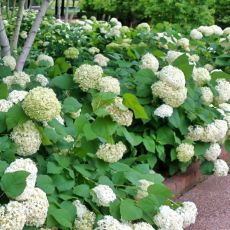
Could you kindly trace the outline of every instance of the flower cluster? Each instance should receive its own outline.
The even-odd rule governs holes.
[[[199,40],[203,38],[203,37],[202,33],[198,30],[197,29],[193,29],[190,33],[190,37],[195,40]]]
[[[217,176],[226,176],[228,175],[229,167],[225,161],[221,159],[216,159],[218,160],[214,161],[214,175]]]
[[[167,52],[166,58],[165,56],[165,60],[169,63],[167,64],[172,64],[177,58],[183,54],[184,53],[176,51],[170,50]]]
[[[99,149],[97,150],[96,154],[98,158],[104,160],[106,162],[113,163],[119,161],[123,156],[126,150],[127,150],[125,145],[124,145],[121,141],[116,144],[104,144],[100,145]]]
[[[217,91],[219,95],[216,98],[217,102],[220,103],[228,102],[230,99],[230,82],[224,79],[218,79],[217,82],[217,84],[215,88]]]
[[[189,44],[189,40],[186,38],[179,38],[181,39],[177,40],[177,44],[176,42],[177,46],[181,47],[186,51],[190,51]]]
[[[190,144],[186,143],[183,143],[179,145],[176,149],[177,157],[180,162],[187,162],[191,160],[195,153],[194,150],[194,146]]]
[[[37,65],[41,66],[39,65],[43,66],[45,62],[45,65],[49,66],[49,67],[54,65],[54,61],[52,57],[44,54],[40,54],[38,57],[36,62],[37,64]]]
[[[109,206],[112,202],[116,200],[116,195],[110,187],[106,185],[100,185],[102,184],[98,185],[92,189],[93,200],[100,206],[106,207],[110,207]]]
[[[15,104],[16,104],[24,100],[25,96],[29,93],[26,91],[20,90],[22,91],[17,90],[13,90],[13,91],[9,93],[7,100]]]
[[[15,72],[14,75],[5,77],[4,79],[3,77],[3,81],[9,88],[13,85],[18,85],[22,88],[25,88],[28,82],[29,83],[31,81],[30,78],[30,76],[24,72],[20,71],[19,72]]]
[[[132,122],[133,118],[133,114],[127,107],[123,105],[122,100],[123,102],[122,98],[118,97],[116,97],[114,101],[111,105],[107,106],[106,110],[114,121],[115,121],[119,124],[125,126],[130,126]]]
[[[103,77],[99,79],[97,89],[102,92],[110,92],[114,93],[118,95],[120,94],[120,84],[119,80],[115,78],[110,76],[105,76],[107,77]]]
[[[202,94],[201,98],[204,103],[208,105],[209,105],[213,102],[214,96],[211,89],[208,87],[201,87],[201,94]]]
[[[41,144],[41,139],[40,134],[38,130],[33,122],[29,120],[29,121],[26,122],[22,124],[19,124],[13,128],[13,130],[10,135],[12,140],[17,144],[17,154],[21,156],[29,156],[37,152],[38,151]]]
[[[110,59],[101,54],[96,54],[94,57],[94,62],[98,64],[98,65],[103,67],[107,66]]]
[[[93,54],[94,56],[95,53],[99,53],[101,51],[96,47],[92,47],[88,49],[89,53]]]
[[[154,112],[154,115],[162,118],[169,117],[171,117],[173,113],[173,108],[171,106],[164,104],[163,104],[157,108]]]
[[[221,148],[219,144],[215,143],[212,143],[208,149],[206,151],[204,157],[205,155],[206,160],[211,161],[215,161],[219,156],[221,152]]]
[[[150,53],[146,53],[143,57],[142,55],[140,67],[142,69],[149,69],[153,71],[154,72],[156,72],[157,71],[159,67],[159,63],[156,57]]]
[[[143,23],[138,24],[136,28],[138,30],[149,32],[150,32],[151,29],[148,23],[143,22]]]
[[[153,182],[143,179],[141,179],[140,181],[139,179],[139,184],[138,188],[139,188],[135,197],[136,200],[138,200],[142,199],[147,196],[148,196],[148,187],[154,184]]]
[[[0,99],[0,112],[7,112],[13,105],[14,104],[10,101],[4,99]]]
[[[79,55],[79,50],[78,49],[74,47],[71,47],[66,50],[64,52],[65,57],[71,59],[76,59]]]
[[[192,75],[193,79],[197,84],[197,85],[201,86],[203,85],[207,82],[211,80],[211,77],[207,69],[199,67],[199,68],[194,67]]]
[[[49,81],[45,76],[41,74],[37,74],[35,80],[36,82],[37,80],[38,84],[39,82],[42,87],[46,87],[49,83]]]
[[[14,57],[12,56],[5,56],[2,58],[3,62],[4,65],[9,67],[12,71],[15,69],[16,65],[16,61]]]
[[[89,89],[93,89],[97,88],[98,82],[102,76],[103,72],[102,68],[100,66],[96,65],[83,64],[77,69],[74,75],[74,81],[79,84],[79,87],[84,91],[88,91]]]
[[[25,112],[29,117],[38,121],[47,121],[51,120],[59,115],[61,110],[61,105],[56,96],[56,95],[52,89],[40,87],[37,87],[29,91],[24,100],[22,105],[23,109]]]

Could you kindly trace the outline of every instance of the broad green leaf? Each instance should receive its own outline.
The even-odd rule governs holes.
[[[194,144],[194,150],[196,155],[202,158],[204,157],[206,151],[209,147],[210,145],[209,143],[197,142]]]
[[[224,144],[224,147],[227,152],[230,153],[230,140],[226,140]]]
[[[205,161],[201,164],[200,169],[202,173],[202,174],[207,175],[212,175],[214,170],[214,163],[210,161]]]
[[[61,192],[63,191],[67,191],[73,188],[75,184],[75,181],[71,179],[66,178],[65,176],[61,174],[62,175],[57,175],[53,176],[54,185],[55,185],[57,189]]]
[[[5,173],[2,177],[0,182],[2,191],[4,191],[7,196],[11,198],[14,198],[20,195],[24,190],[26,186],[26,179],[29,175],[30,173],[26,171],[15,171],[17,172],[9,173]]]
[[[5,131],[7,127],[6,126],[6,113],[2,112],[0,112],[0,133],[4,132]]]
[[[165,126],[162,127],[157,130],[157,140],[160,144],[164,145],[169,144],[173,145],[175,143],[174,136],[174,132],[169,127]]]
[[[144,108],[139,102],[137,98],[134,94],[129,93],[125,93],[123,96],[124,101],[124,105],[131,109],[134,113],[135,118],[144,119],[146,120],[149,119],[148,115],[145,110]]]
[[[47,162],[47,173],[50,174],[60,174],[62,172],[62,168],[53,162]]]
[[[8,95],[8,88],[6,84],[0,84],[0,99],[6,99]]]
[[[50,177],[47,175],[38,175],[36,183],[37,187],[41,188],[44,192],[48,194],[52,194],[54,192],[55,188],[52,180],[51,177]]]
[[[148,136],[145,136],[143,139],[143,143],[147,151],[151,152],[152,153],[156,152],[155,151],[155,142],[152,137]]]
[[[49,210],[49,214],[63,227],[68,228],[70,229],[72,226],[72,224],[70,216],[67,210],[63,208],[58,209],[56,208],[51,208],[53,209]]]
[[[82,106],[78,101],[78,100],[72,97],[68,97],[63,101],[63,105],[62,107],[64,112],[67,113],[75,112],[79,110]]]
[[[65,90],[73,88],[74,84],[72,77],[72,76],[65,74],[64,75],[58,76],[52,79],[50,83],[51,86],[54,86],[61,89]]]
[[[72,192],[78,196],[85,198],[89,197],[90,193],[90,189],[88,185],[86,184],[82,184],[75,186],[73,190],[74,191]]]

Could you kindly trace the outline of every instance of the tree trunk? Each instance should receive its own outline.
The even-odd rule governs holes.
[[[70,1],[68,0],[67,1],[65,9],[65,22],[68,22],[69,16],[69,5]]]
[[[60,19],[61,17],[61,11],[60,4],[60,0],[56,0],[55,3],[56,1],[55,6],[55,14],[56,18]]]
[[[16,4],[16,0],[14,0],[13,3],[11,15],[11,17],[14,17],[15,8]]]
[[[9,42],[8,37],[7,37],[5,29],[1,11],[2,10],[1,6],[1,2],[0,4],[0,37],[1,53],[2,57],[6,56],[11,55],[10,49],[10,45]]]
[[[64,16],[65,12],[64,14],[65,8],[65,0],[62,0],[61,9],[61,17],[65,17]]]
[[[46,12],[49,6],[49,4],[51,0],[43,0],[43,2],[41,6],[38,14],[32,27],[24,45],[22,52],[17,61],[16,70],[18,71],[22,71],[25,64],[25,62],[28,56],[30,51],[36,35],[40,26],[42,19]]]
[[[19,7],[17,15],[16,27],[13,35],[11,41],[11,51],[14,51],[12,50],[17,49],[18,40],[21,26],[23,15],[24,10],[25,0],[20,0],[19,5]]]

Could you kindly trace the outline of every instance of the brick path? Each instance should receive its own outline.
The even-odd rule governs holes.
[[[179,200],[186,201],[186,200],[195,202],[198,208],[198,212],[199,212],[196,223],[185,230],[230,230],[230,174],[226,177],[216,177],[212,176],[203,182],[199,184],[183,195]]]

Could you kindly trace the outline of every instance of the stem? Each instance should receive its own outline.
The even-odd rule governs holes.
[[[39,28],[42,21],[42,19],[46,12],[48,8],[50,1],[51,0],[43,0],[43,2],[41,6],[38,14],[32,27],[24,45],[22,52],[18,59],[16,67],[16,71],[22,71],[25,64],[25,62],[28,56],[31,49],[33,43],[35,39],[35,37],[37,33]]]
[[[0,40],[1,50],[1,54],[4,58],[4,56],[8,56],[11,55],[10,48],[9,40],[6,34],[6,33],[3,20],[2,16],[2,12],[1,3],[0,4]]]
[[[14,51],[12,50],[17,49],[18,40],[21,26],[23,15],[24,10],[25,0],[20,0],[19,5],[19,7],[17,15],[16,27],[13,35],[11,41],[11,51]]]

